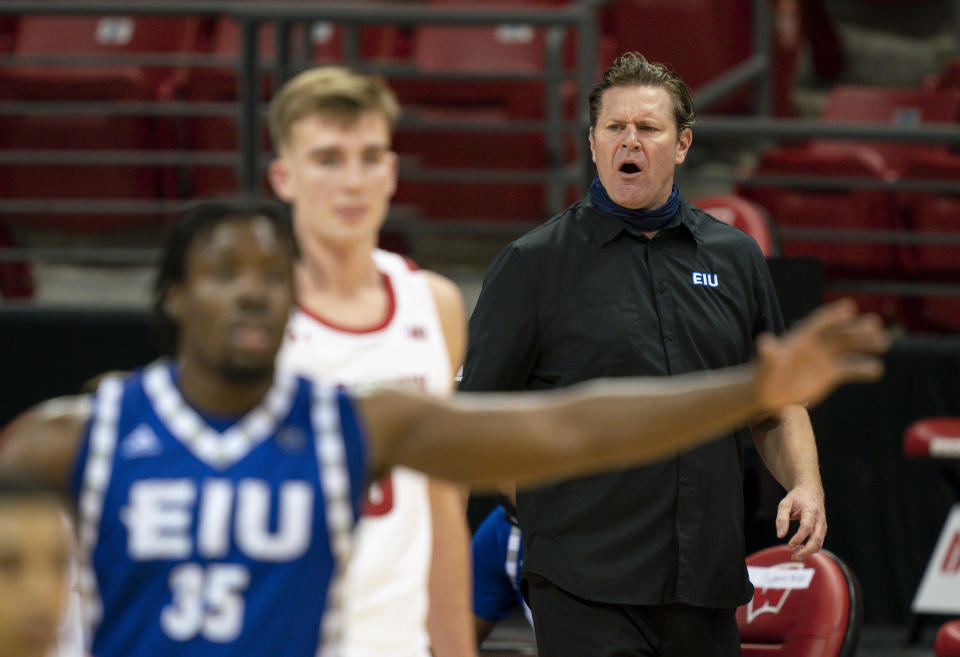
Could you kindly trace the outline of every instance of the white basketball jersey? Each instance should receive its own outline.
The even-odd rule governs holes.
[[[368,503],[357,529],[354,554],[347,571],[344,591],[345,607],[344,657],[429,657],[429,640],[426,630],[428,598],[427,590],[432,547],[432,527],[426,476],[411,470],[396,467],[387,477],[370,487]],[[279,357],[279,366],[319,380],[341,382],[348,386],[386,383],[412,385],[432,394],[448,395],[453,374],[433,295],[424,274],[402,256],[377,249],[373,258],[382,275],[390,300],[386,318],[376,326],[361,330],[343,329],[301,308],[293,312]]]

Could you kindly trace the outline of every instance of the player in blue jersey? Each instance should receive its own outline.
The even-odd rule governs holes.
[[[452,480],[491,488],[502,481],[541,482],[552,478],[651,460],[703,442],[713,435],[787,404],[818,400],[842,381],[877,379],[883,368],[876,355],[890,343],[876,318],[857,317],[852,304],[830,305],[783,338],[763,337],[756,362],[743,367],[661,380],[624,379],[594,382],[549,393],[460,395],[448,401],[405,389],[373,389],[349,398],[342,390],[275,374],[274,361],[294,298],[292,270],[297,248],[286,215],[275,206],[259,201],[207,201],[184,211],[164,248],[157,288],[157,307],[174,321],[175,354],[126,377],[107,377],[92,397],[61,398],[24,414],[11,429],[0,453],[0,466],[47,479],[75,496],[93,651],[99,657],[238,656],[313,657],[321,646],[336,648],[337,573],[349,555],[351,530],[365,485],[391,466],[402,465]]]
[[[71,545],[63,498],[55,491],[38,483],[0,473],[0,657],[44,657],[56,643],[60,619],[66,604],[69,581],[69,559]]]
[[[473,609],[478,645],[487,638],[496,624],[519,606],[532,626],[532,615],[518,588],[518,582],[523,560],[522,542],[514,505],[504,498],[503,503],[492,511],[477,528],[471,543],[473,587]]]

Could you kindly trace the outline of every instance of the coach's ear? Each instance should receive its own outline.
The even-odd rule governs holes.
[[[293,202],[294,191],[292,187],[289,168],[283,156],[275,158],[271,161],[268,167],[268,177],[274,192],[281,200],[289,203]]]

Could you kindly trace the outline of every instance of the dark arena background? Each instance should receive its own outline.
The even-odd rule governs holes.
[[[960,2],[944,0],[401,0],[386,2],[155,0],[5,0],[0,6],[0,308],[0,425],[45,397],[74,393],[95,374],[145,363],[159,353],[150,316],[152,267],[166,222],[189,199],[253,191],[270,194],[264,173],[272,153],[263,119],[267,100],[280,83],[308,66],[337,63],[384,75],[404,109],[395,137],[401,181],[385,227],[384,244],[457,281],[472,308],[486,267],[501,247],[582,196],[594,173],[586,140],[586,98],[598,75],[617,54],[633,49],[678,71],[693,89],[698,115],[693,146],[677,182],[688,200],[756,237],[766,253],[788,324],[827,300],[852,295],[863,309],[878,313],[897,337],[882,382],[842,388],[812,412],[827,497],[829,550],[844,560],[860,582],[863,625],[855,656],[933,655],[937,626],[960,613],[960,555],[944,573],[956,586],[952,608],[917,614],[910,607],[952,505],[960,502],[960,460],[904,446],[909,427],[926,418],[960,416]],[[744,456],[748,553],[777,543],[772,524],[781,492],[749,446]],[[535,654],[532,635],[519,615],[497,629],[484,648],[490,654]],[[494,506],[493,498],[475,497],[469,506],[472,527]]]

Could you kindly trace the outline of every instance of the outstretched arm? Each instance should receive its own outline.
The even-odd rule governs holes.
[[[854,304],[842,301],[819,310],[808,321],[781,338],[765,335],[758,340],[758,360],[750,365],[665,379],[621,379],[594,381],[551,392],[533,393],[460,395],[448,402],[397,390],[373,391],[358,400],[368,428],[373,468],[402,464],[437,476],[480,486],[491,486],[506,479],[532,483],[655,460],[692,447],[785,405],[819,401],[840,383],[877,379],[882,373],[882,363],[873,354],[887,350],[890,340],[874,316],[857,317]]]

